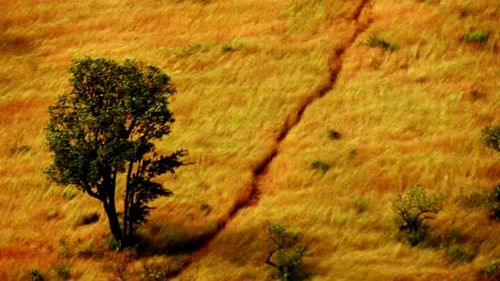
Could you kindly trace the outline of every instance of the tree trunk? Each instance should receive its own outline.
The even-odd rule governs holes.
[[[111,232],[114,238],[121,243],[123,243],[123,235],[119,222],[114,202],[114,198],[108,202],[104,202],[104,208],[106,212],[108,219],[110,227]]]

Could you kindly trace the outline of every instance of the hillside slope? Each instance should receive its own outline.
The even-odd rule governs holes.
[[[476,192],[487,192],[500,181],[500,154],[482,145],[479,132],[486,126],[500,123],[500,63],[498,53],[498,23],[500,4],[494,1],[397,1],[393,0],[319,1],[294,0],[192,1],[20,1],[8,0],[0,13],[0,114],[1,170],[0,189],[0,280],[26,280],[29,270],[36,269],[51,281],[67,268],[73,280],[140,280],[148,270],[171,271],[175,280],[273,280],[273,270],[265,262],[269,245],[267,227],[275,222],[302,233],[302,240],[310,246],[304,262],[313,280],[476,280],[481,270],[500,256],[500,224],[489,219],[485,208],[466,208],[459,199]],[[100,205],[73,189],[50,185],[41,173],[51,159],[44,144],[44,130],[47,120],[47,107],[62,92],[68,90],[67,71],[73,57],[96,56],[118,59],[132,58],[161,67],[172,77],[178,91],[170,103],[176,119],[171,135],[158,144],[164,152],[182,147],[190,150],[188,161],[194,163],[160,179],[175,195],[158,201],[148,223],[140,230],[154,252],[147,255],[127,251],[117,254],[106,249],[107,225]],[[433,222],[433,234],[447,233],[452,229],[466,237],[460,247],[475,249],[475,257],[468,263],[450,263],[444,247],[411,247],[398,237],[390,202],[395,195],[418,183],[430,193],[439,191],[449,194],[443,209]],[[489,35],[485,43],[463,41],[464,35],[477,29]],[[98,212],[101,219],[92,225],[80,225],[81,216]],[[330,167],[322,171],[311,167],[318,160]],[[329,130],[339,131],[342,138],[334,140],[328,137]]]

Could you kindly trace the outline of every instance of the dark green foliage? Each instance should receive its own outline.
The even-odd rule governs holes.
[[[31,269],[29,272],[29,279],[32,281],[43,281],[45,280],[42,274],[36,269]]]
[[[441,210],[441,204],[444,199],[444,195],[435,195],[431,197],[428,197],[422,187],[418,185],[411,187],[405,194],[400,194],[392,200],[392,206],[397,216],[399,228],[411,245],[417,245],[425,239],[428,233],[429,227],[427,221],[434,218],[437,213]]]
[[[500,220],[500,184],[496,185],[490,194],[489,198],[490,204],[490,213],[491,217],[497,220]]]
[[[74,189],[70,187],[68,187],[63,191],[62,196],[62,197],[68,200],[70,200],[74,198],[75,196],[76,198],[76,193]]]
[[[109,221],[111,231],[117,240],[127,243],[137,225],[145,221],[150,209],[148,203],[160,196],[167,196],[172,193],[153,180],[157,176],[170,172],[182,165],[181,158],[187,153],[182,149],[167,156],[157,154],[153,142],[170,133],[170,126],[174,120],[168,108],[167,95],[173,95],[175,90],[170,82],[170,77],[154,66],[147,66],[128,60],[121,65],[112,60],[84,58],[74,61],[70,69],[72,89],[59,97],[56,103],[49,107],[50,120],[47,129],[47,140],[49,148],[53,155],[53,163],[46,171],[52,181],[65,185],[74,185],[89,195],[101,201]],[[121,174],[125,176],[125,189],[123,225],[119,223],[115,203],[117,177]]]
[[[461,195],[457,196],[456,201],[462,206],[466,208],[483,208],[488,206],[488,194],[479,192],[475,192],[464,195]]]
[[[21,144],[15,144],[17,145],[12,145],[9,150],[10,150],[11,155],[24,154],[30,151],[31,149],[31,147],[27,145]]]
[[[330,168],[330,166],[326,163],[320,160],[319,160],[312,162],[311,166],[313,169],[322,171],[323,173],[327,172]]]
[[[451,263],[466,263],[470,262],[474,259],[478,252],[474,249],[465,245],[456,244],[448,247],[446,254],[448,262]]]
[[[359,197],[355,199],[354,203],[354,207],[357,213],[362,213],[368,210],[370,206],[370,203],[368,199],[360,197]]]
[[[473,30],[464,34],[463,40],[466,42],[473,43],[485,44],[488,40],[489,39],[489,35],[483,31]]]
[[[275,268],[279,278],[283,281],[289,281],[302,280],[304,274],[302,270],[303,257],[307,250],[305,245],[299,243],[299,234],[287,231],[282,225],[274,224],[269,227],[269,233],[272,244],[272,250],[270,251],[266,260],[266,264],[268,264]]]
[[[485,280],[490,281],[499,281],[500,279],[500,265],[498,261],[496,260],[495,260],[491,262],[492,263],[485,268],[484,268],[482,272],[485,278]]]
[[[341,133],[333,129],[329,129],[327,133],[328,133],[328,137],[332,140],[336,140],[341,138],[342,137]]]
[[[57,276],[64,280],[66,280],[70,278],[71,276],[71,266],[67,264],[57,264],[53,266],[54,271],[56,272]]]
[[[239,49],[241,49],[244,45],[244,44],[241,39],[236,38],[230,42],[223,45],[221,49],[222,53],[226,53],[233,52]]]
[[[498,151],[500,151],[500,125],[495,125],[497,126],[489,126],[483,129],[482,132],[482,137],[485,144],[489,147]]]
[[[382,38],[375,35],[371,35],[373,36],[370,36],[366,43],[368,46],[376,48],[381,48],[385,50],[392,51],[396,50],[397,47],[395,43],[390,42]]]

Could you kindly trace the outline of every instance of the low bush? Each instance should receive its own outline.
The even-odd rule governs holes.
[[[68,280],[71,276],[71,266],[67,264],[57,264],[53,266],[54,271],[56,272],[57,276],[64,280]]]
[[[318,170],[324,173],[328,171],[330,169],[330,165],[320,160],[316,160],[311,164],[311,168],[317,170]]]
[[[358,197],[354,202],[354,207],[357,212],[358,213],[362,213],[369,209],[370,203],[367,198]]]
[[[400,231],[412,246],[416,245],[423,241],[427,236],[429,229],[428,221],[434,218],[437,213],[442,209],[442,202],[444,199],[444,195],[439,194],[428,197],[421,185],[417,185],[410,188],[406,193],[397,195],[392,201],[393,210],[397,216],[397,221]]]
[[[488,41],[489,37],[487,33],[482,31],[477,30],[473,30],[464,34],[463,39],[465,42],[474,43],[484,44]]]
[[[455,244],[448,247],[446,252],[446,256],[449,263],[468,263],[472,261],[475,257],[477,254],[477,250],[470,247],[466,245],[459,244]]]
[[[491,262],[492,263],[482,270],[482,275],[484,276],[483,280],[488,281],[499,281],[500,279],[500,263],[496,260],[495,260]]]
[[[473,192],[471,193],[458,195],[455,200],[459,204],[463,207],[466,208],[484,208],[489,206],[489,196],[487,193],[481,192]]]
[[[490,207],[490,213],[491,217],[497,220],[500,220],[500,184],[499,184],[494,187],[494,188],[490,194],[489,199],[490,204],[489,209]]]
[[[336,140],[341,139],[342,135],[341,133],[333,129],[329,129],[327,132],[329,139],[334,140]]]
[[[306,245],[299,243],[299,234],[294,232],[288,232],[282,225],[274,224],[269,227],[269,235],[272,245],[272,250],[270,250],[265,263],[276,269],[276,273],[282,281],[291,281],[302,280],[304,276],[304,272],[302,267],[303,257],[307,250]]]
[[[29,152],[30,150],[31,152],[31,147],[27,145],[21,144],[14,144],[16,145],[12,145],[9,150],[12,156],[13,155],[24,154]]]
[[[31,269],[29,272],[29,280],[34,281],[43,281],[45,280],[42,274],[36,269]]]
[[[397,46],[395,43],[391,42],[388,41],[382,38],[375,35],[373,35],[369,37],[366,43],[368,46],[376,48],[381,48],[385,50],[392,51],[396,50]]]
[[[497,126],[489,126],[483,129],[481,133],[482,134],[482,138],[485,144],[489,147],[498,151],[500,151],[500,125],[495,125]]]

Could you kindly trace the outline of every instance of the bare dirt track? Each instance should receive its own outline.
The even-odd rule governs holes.
[[[342,70],[343,60],[344,53],[350,48],[356,40],[369,26],[371,22],[370,12],[370,8],[372,4],[370,0],[365,0],[358,5],[350,18],[355,26],[353,34],[343,43],[341,47],[337,47],[332,51],[328,60],[328,72],[323,79],[321,84],[314,89],[303,101],[294,112],[288,115],[278,132],[273,149],[256,167],[253,171],[253,180],[250,192],[246,191],[247,195],[243,196],[243,200],[238,201],[229,212],[229,216],[219,224],[218,230],[212,235],[204,238],[198,249],[194,251],[192,258],[188,266],[196,266],[196,264],[209,250],[211,241],[215,239],[224,231],[226,227],[239,212],[242,209],[258,204],[260,195],[259,188],[263,178],[270,176],[267,169],[279,153],[280,146],[291,130],[295,128],[300,122],[305,111],[312,103],[325,95],[335,87],[339,74]]]

